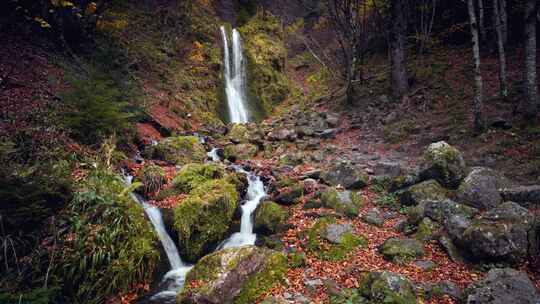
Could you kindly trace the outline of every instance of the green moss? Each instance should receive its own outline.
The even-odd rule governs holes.
[[[229,131],[227,135],[228,138],[235,143],[246,143],[250,140],[250,135],[248,130],[246,126],[241,124],[233,124],[232,128]]]
[[[211,163],[207,164],[190,163],[183,166],[172,182],[173,186],[178,190],[182,192],[186,193],[197,187],[199,185],[209,180],[222,178],[225,174],[224,170],[220,165]]]
[[[401,204],[406,205],[416,205],[426,200],[441,201],[447,199],[448,192],[435,180],[428,180],[410,187],[406,190],[401,192],[399,198]]]
[[[393,262],[400,264],[406,264],[425,254],[423,244],[414,239],[410,239],[390,238],[385,241],[379,248],[379,252],[387,259]]]
[[[223,179],[206,181],[191,191],[186,199],[178,206],[174,210],[174,226],[179,235],[180,251],[189,261],[195,261],[207,252],[211,246],[224,239],[225,235],[230,227],[234,213],[236,209],[239,196],[236,190],[235,186]]]
[[[360,282],[360,287],[358,290],[360,294],[368,299],[368,303],[407,304],[416,304],[417,301],[413,286],[408,280],[398,275],[388,272],[383,272],[379,273],[374,272],[364,275]]]
[[[279,19],[268,13],[259,13],[250,19],[246,24],[239,28],[239,30],[244,40],[244,47],[248,63],[248,74],[250,86],[249,90],[250,104],[252,108],[250,113],[255,113],[256,118],[262,117],[267,113],[271,113],[274,107],[285,100],[290,92],[289,81],[284,72],[287,53],[283,38],[284,34]],[[254,105],[262,105],[262,108],[257,109]]]
[[[276,233],[279,227],[283,225],[286,221],[287,217],[287,213],[284,208],[274,202],[270,201],[266,201],[259,205],[259,206],[255,212],[255,230],[264,232],[269,233]]]
[[[460,181],[466,176],[466,167],[465,162],[461,153],[459,150],[443,141],[430,144],[423,155],[423,168],[426,174],[435,179],[444,185],[453,188],[458,188]]]
[[[229,145],[225,146],[224,151],[224,158],[234,161],[239,160],[246,160],[252,158],[256,155],[258,151],[258,147],[256,145],[247,143],[240,144],[234,145]]]
[[[321,218],[315,223],[313,227],[307,230],[306,241],[306,250],[318,258],[329,261],[341,261],[351,252],[356,248],[360,246],[367,246],[366,238],[355,235],[350,232],[347,232],[342,235],[340,244],[333,244],[322,239],[321,235],[325,230],[329,224],[335,223],[335,220],[331,218]]]
[[[420,241],[428,241],[432,239],[438,227],[439,226],[428,218],[424,218],[420,223],[417,228],[417,230],[415,234],[414,233],[414,238]]]
[[[166,161],[178,165],[183,165],[194,162],[202,162],[206,157],[206,151],[203,145],[200,143],[198,138],[194,136],[178,136],[176,137],[170,137],[163,140],[157,145],[149,147],[145,153],[150,155],[153,158]]]

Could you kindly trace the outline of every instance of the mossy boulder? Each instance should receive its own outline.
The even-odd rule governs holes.
[[[428,180],[412,186],[404,190],[399,192],[399,199],[400,203],[404,205],[411,206],[417,205],[421,202],[425,200],[440,201],[447,199],[447,192],[437,181],[432,179],[433,180]]]
[[[199,163],[190,163],[183,166],[175,177],[172,182],[174,188],[182,192],[187,193],[198,186],[209,180],[222,178],[225,174],[225,169],[221,165],[214,163],[203,164]]]
[[[198,138],[194,136],[178,136],[176,137],[170,137],[166,138],[154,146],[148,146],[145,152],[145,156],[155,159],[166,161],[180,166],[194,162],[203,162],[207,155],[204,146],[200,143]]]
[[[418,303],[414,289],[414,288],[410,281],[401,275],[385,271],[383,272],[371,272],[365,275],[360,281],[360,286],[358,289],[360,295],[367,299],[367,303],[404,304],[414,304]]]
[[[233,221],[233,217],[238,204],[239,196],[234,185],[224,179],[215,179],[206,181],[190,192],[186,199],[174,209],[174,228],[178,232],[180,253],[189,261],[195,261],[211,250],[211,248],[224,239]]]
[[[365,172],[364,172],[352,164],[348,162],[340,162],[332,166],[322,173],[322,180],[332,186],[341,186],[347,189],[359,189],[364,187],[368,185],[369,179]]]
[[[534,228],[534,217],[530,211],[513,202],[507,202],[483,214],[478,218],[472,221],[472,224],[464,230],[462,238],[463,242],[462,247],[468,251],[473,258],[489,262],[499,262],[520,263],[527,255],[530,244],[528,236]]]
[[[338,241],[335,243],[328,241],[325,237],[328,233],[328,227],[336,224],[335,219],[329,218],[322,218],[317,220],[313,227],[306,231],[305,248],[309,253],[321,259],[329,261],[340,261],[347,257],[347,255],[359,246],[366,246],[367,242],[365,238],[360,236],[355,235],[352,231],[344,231],[340,233]]]
[[[389,238],[379,247],[379,251],[386,259],[395,263],[402,264],[406,264],[416,259],[421,257],[425,255],[423,244],[415,239],[405,238]]]
[[[224,157],[229,160],[233,161],[240,160],[247,160],[251,158],[255,157],[258,151],[258,147],[256,145],[248,143],[239,143],[241,144],[230,145],[224,146]]]
[[[284,228],[287,218],[287,211],[281,206],[274,202],[270,201],[264,201],[259,205],[255,211],[255,223],[254,228],[256,233],[267,234],[271,234],[275,233]]]
[[[241,124],[233,124],[228,133],[226,134],[230,141],[236,144],[241,143],[245,143],[249,142],[250,136],[248,128],[245,125]]]
[[[358,193],[346,190],[347,191],[339,191],[335,188],[329,188],[321,194],[321,202],[324,207],[331,208],[337,212],[345,215],[352,218],[357,217],[361,208],[363,207],[364,203],[362,197]]]
[[[414,207],[409,209],[407,222],[410,224],[418,224],[425,216],[436,222],[442,224],[449,218],[455,215],[460,215],[470,219],[474,217],[478,212],[478,210],[474,208],[461,204],[455,202],[449,199],[446,199],[441,201],[437,200],[424,200]]]
[[[286,180],[280,182],[278,186],[277,192],[278,192],[275,196],[275,201],[280,204],[286,205],[290,205],[298,203],[301,198],[303,197],[304,193],[304,184],[301,182],[291,180],[288,183]]]
[[[467,173],[467,167],[461,152],[454,147],[443,141],[433,143],[426,148],[421,166],[421,174],[422,179],[435,179],[443,186],[455,189],[465,177]]]
[[[176,298],[178,304],[204,303],[211,304],[233,303],[238,304],[254,304],[259,297],[283,279],[287,268],[287,258],[281,253],[272,250],[250,246],[242,246],[242,247],[220,250],[204,257],[187,273],[185,285]]]
[[[492,169],[481,167],[474,167],[464,180],[462,182],[458,189],[456,194],[458,201],[476,208],[484,210],[493,208],[499,205],[503,202],[503,198],[499,191],[500,190],[511,186],[511,184],[509,180],[500,173]]]
[[[431,240],[435,238],[441,228],[441,225],[433,221],[430,218],[426,217],[418,224],[416,231],[413,236],[416,239],[423,242]]]

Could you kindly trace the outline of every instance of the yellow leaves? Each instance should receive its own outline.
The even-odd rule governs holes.
[[[192,61],[200,63],[204,62],[204,45],[201,43],[197,41],[196,40],[193,44],[193,47],[191,52],[190,53],[189,59]]]
[[[56,7],[65,7],[63,8],[75,7],[74,3],[70,1],[62,0],[51,0],[51,4]]]
[[[34,21],[35,21],[43,28],[51,28],[51,25],[46,21],[42,18],[38,16],[36,17],[34,17]]]

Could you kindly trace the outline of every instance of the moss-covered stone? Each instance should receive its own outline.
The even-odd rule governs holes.
[[[287,205],[291,205],[299,202],[299,200],[303,197],[304,193],[304,183],[288,179],[284,179],[277,183],[276,187],[278,192],[275,197],[275,201],[280,204]]]
[[[417,258],[421,257],[425,254],[423,246],[420,242],[414,239],[400,238],[388,238],[379,248],[379,252],[387,259],[393,262],[400,264],[406,264],[412,261]]]
[[[330,218],[321,218],[315,223],[313,227],[307,230],[306,235],[306,250],[318,258],[330,261],[339,261],[344,259],[351,252],[356,248],[360,246],[366,246],[367,242],[365,238],[354,234],[351,232],[346,232],[341,235],[339,244],[335,244],[325,240],[322,236],[325,232],[328,226],[335,223],[335,220]]]
[[[232,161],[241,160],[246,160],[252,158],[256,155],[258,151],[258,147],[256,145],[248,143],[240,143],[242,144],[230,145],[225,146],[224,151],[224,157]]]
[[[349,191],[339,191],[335,188],[330,188],[321,194],[321,202],[324,207],[331,208],[337,212],[353,218],[358,216],[360,210],[363,206],[364,202],[362,198],[358,193]]]
[[[450,188],[457,188],[467,173],[467,168],[463,156],[459,150],[443,141],[430,144],[426,149],[423,156],[422,171],[421,176],[425,179],[434,178],[443,185]]]
[[[410,281],[400,275],[384,271],[386,272],[372,272],[365,275],[361,278],[359,290],[360,294],[365,297],[368,301],[367,303],[404,304],[417,304],[417,299],[413,287]]]
[[[187,275],[184,287],[177,296],[177,303],[181,304],[194,303],[224,303],[247,304],[253,303],[266,291],[282,280],[287,269],[287,258],[282,254],[272,250],[250,246],[239,247],[221,250],[206,256],[199,261]]]
[[[152,158],[166,161],[178,165],[183,165],[194,162],[203,162],[206,157],[206,151],[203,145],[200,143],[198,138],[194,136],[178,136],[176,137],[170,137],[163,140],[155,146],[149,146],[145,153],[148,156]]]
[[[178,206],[174,210],[174,227],[178,234],[181,254],[189,261],[194,261],[206,254],[215,244],[224,239],[225,235],[229,229],[233,219],[234,213],[237,207],[239,196],[236,190],[235,186],[223,179],[215,179],[206,181],[191,191],[186,199]]]
[[[246,143],[250,140],[250,135],[248,130],[246,126],[241,124],[233,124],[231,128],[227,134],[227,137],[234,143]]]
[[[259,205],[255,211],[255,223],[254,228],[256,233],[271,234],[278,232],[279,228],[283,227],[287,219],[287,213],[285,209],[281,206],[274,202],[270,201],[265,201]]]
[[[426,217],[420,222],[414,235],[414,238],[420,241],[428,241],[434,238],[434,237],[437,232],[441,227],[437,223]]]
[[[447,198],[447,191],[435,180],[428,180],[412,186],[407,189],[400,192],[399,195],[399,199],[401,204],[410,206],[413,205],[417,205],[421,202],[427,200],[437,201],[441,201]]]
[[[188,192],[205,182],[212,179],[218,179],[223,177],[225,173],[224,168],[218,164],[212,163],[205,164],[195,163],[190,163],[183,166],[175,177],[172,182],[174,188],[175,188],[179,191],[187,193]]]

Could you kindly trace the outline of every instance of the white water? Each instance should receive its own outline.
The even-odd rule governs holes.
[[[229,39],[224,26],[220,28],[223,41],[224,55],[224,66],[225,90],[229,112],[230,119],[232,123],[247,123],[249,118],[248,111],[246,107],[247,102],[245,61],[242,50],[242,41],[239,32],[235,29],[232,30],[232,60],[231,60],[229,44]]]
[[[174,300],[178,291],[182,288],[187,274],[192,267],[192,265],[187,265],[182,261],[177,248],[174,242],[166,231],[160,210],[156,207],[149,204],[138,194],[132,192],[131,197],[136,201],[142,205],[145,212],[148,216],[161,242],[167,256],[171,269],[170,271],[166,273],[162,281],[162,285],[164,286],[164,290],[152,296],[150,299],[162,303],[175,303]],[[124,175],[124,180],[128,186],[132,184],[133,177],[130,175]]]
[[[218,148],[214,148],[209,152],[208,151],[207,155],[213,162],[217,162],[221,160],[220,156],[218,154]]]
[[[237,171],[248,174],[248,181],[247,200],[241,207],[242,211],[240,232],[234,233],[218,247],[222,249],[242,246],[247,245],[254,245],[256,240],[256,234],[253,233],[253,228],[254,224],[252,215],[255,210],[261,201],[266,195],[263,182],[261,181],[259,176],[241,169],[237,167]]]

